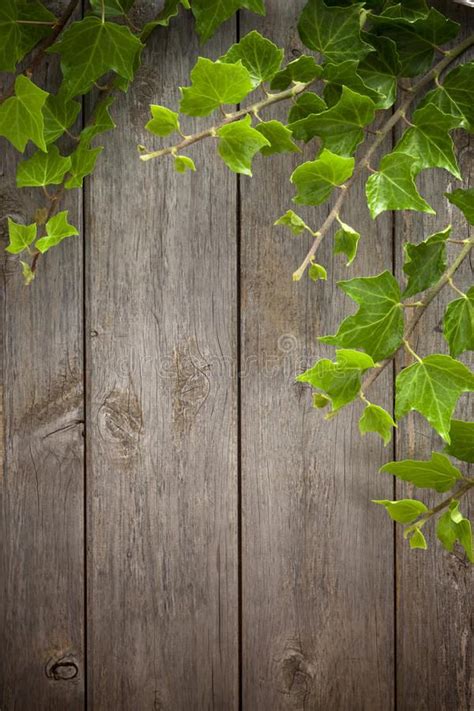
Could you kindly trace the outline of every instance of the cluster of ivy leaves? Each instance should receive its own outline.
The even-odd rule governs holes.
[[[158,104],[152,105],[148,131],[161,138],[179,134],[176,144],[142,152],[142,160],[169,155],[179,172],[197,169],[187,152],[196,141],[208,138],[216,140],[218,153],[230,170],[250,177],[255,156],[300,151],[300,144],[315,141],[314,158],[299,165],[290,176],[296,205],[317,206],[335,197],[335,205],[324,225],[314,230],[291,208],[274,223],[288,227],[294,234],[310,233],[316,242],[305,263],[314,282],[327,277],[326,268],[314,260],[317,244],[328,232],[333,234],[334,253],[344,255],[349,265],[355,259],[360,236],[356,226],[345,224],[340,213],[353,180],[367,169],[366,191],[367,205],[373,219],[385,211],[406,210],[435,214],[434,209],[420,193],[416,181],[422,170],[445,169],[458,181],[463,181],[451,135],[454,130],[474,131],[474,63],[450,64],[474,44],[474,36],[460,42],[449,51],[441,48],[457,39],[460,26],[421,0],[368,0],[356,3],[343,0],[308,0],[297,23],[300,37],[308,52],[285,64],[283,50],[256,31],[250,32],[215,61],[200,56],[191,72],[189,85],[182,88],[179,112]],[[390,461],[381,470],[421,489],[450,494],[431,510],[420,498],[375,502],[385,507],[391,519],[403,524],[411,549],[428,547],[422,528],[436,516],[438,539],[449,552],[459,543],[469,560],[474,562],[470,521],[460,512],[460,500],[474,485],[465,468],[474,460],[474,424],[453,417],[461,394],[474,391],[474,374],[458,357],[474,349],[474,286],[464,293],[454,285],[453,276],[474,245],[474,239],[469,237],[469,225],[474,225],[474,189],[462,188],[462,184],[445,197],[467,218],[463,235],[452,235],[451,226],[445,224],[421,242],[404,245],[403,285],[389,272],[342,281],[338,286],[357,304],[357,310],[343,320],[335,334],[322,336],[319,340],[336,348],[334,359],[320,359],[297,379],[312,386],[314,407],[330,409],[329,418],[354,401],[361,401],[360,433],[377,433],[387,445],[398,422],[414,410],[424,417],[439,436],[445,451],[434,452],[429,460]],[[442,321],[447,352],[418,357],[408,340],[414,327],[406,313],[414,314],[416,323],[433,298],[448,284],[460,293],[447,307]],[[404,346],[415,361],[397,375],[394,413],[367,399],[367,387]],[[399,120],[405,129],[395,147],[375,165],[369,164],[375,148]],[[182,131],[186,116],[206,117],[220,111],[216,123],[191,136]],[[263,111],[284,100],[291,100],[287,122],[261,116]],[[448,264],[447,241],[455,242],[458,255]],[[241,110],[228,111],[232,104],[242,104]],[[380,114],[385,112],[385,123],[381,124]],[[375,130],[365,131],[376,121]]]

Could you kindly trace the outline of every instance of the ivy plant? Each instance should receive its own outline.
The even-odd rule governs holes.
[[[374,500],[402,527],[411,548],[427,549],[425,533],[432,521],[440,544],[450,552],[460,547],[468,560],[474,563],[471,524],[462,512],[465,497],[474,487],[467,468],[474,459],[474,423],[454,418],[460,396],[474,390],[474,374],[459,358],[474,348],[474,286],[465,293],[456,285],[456,273],[474,247],[468,225],[474,225],[474,190],[464,186],[452,136],[453,130],[474,131],[474,62],[468,58],[474,35],[458,39],[460,26],[421,0],[367,0],[356,3],[345,0],[308,0],[298,20],[298,32],[307,52],[285,64],[281,48],[254,30],[217,58],[198,58],[176,108],[152,104],[148,132],[166,142],[157,148],[140,148],[142,161],[170,157],[178,171],[196,167],[189,153],[194,143],[209,139],[230,171],[251,177],[253,161],[259,156],[298,152],[302,143],[313,143],[313,159],[302,161],[289,176],[294,205],[317,206],[329,201],[332,207],[322,224],[309,225],[287,204],[282,204],[282,216],[275,215],[275,225],[310,239],[308,254],[292,275],[297,282],[306,274],[315,281],[327,279],[327,268],[316,261],[322,240],[332,237],[334,254],[342,254],[349,265],[355,260],[361,235],[358,226],[345,223],[344,209],[354,184],[364,176],[367,207],[373,220],[386,211],[436,212],[416,186],[421,171],[436,169],[447,170],[459,185],[444,197],[466,217],[462,232],[454,235],[450,225],[440,224],[436,232],[417,242],[404,244],[402,284],[388,268],[380,274],[359,276],[337,284],[358,307],[343,320],[334,334],[321,334],[320,341],[336,348],[334,358],[320,359],[296,379],[312,387],[314,407],[329,410],[328,418],[334,417],[342,408],[360,405],[360,434],[375,433],[388,445],[395,429],[412,410],[418,412],[437,433],[440,448],[427,459],[417,458],[385,463],[380,472],[411,484],[417,490],[416,499]],[[446,307],[442,328],[447,352],[419,356],[410,338],[428,307],[446,287],[456,297]],[[403,348],[413,362],[396,375],[393,413],[368,399],[370,387]],[[186,116],[214,116],[197,133],[185,132]],[[400,137],[394,148],[375,163],[375,155],[396,126]],[[272,106],[284,102],[289,105],[286,122],[272,118]],[[422,499],[426,488],[441,497],[431,509]],[[448,243],[457,254],[449,261]]]

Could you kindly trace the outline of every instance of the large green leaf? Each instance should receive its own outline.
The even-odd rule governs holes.
[[[302,55],[290,62],[281,70],[276,73],[272,79],[270,85],[271,89],[282,90],[286,89],[293,82],[307,83],[319,77],[322,72],[321,66],[317,64],[313,57],[306,55]]]
[[[52,247],[57,245],[67,237],[79,234],[78,230],[72,225],[68,223],[68,211],[66,210],[60,212],[56,215],[48,220],[46,224],[46,235],[37,240],[35,247],[42,253],[44,253]]]
[[[36,223],[25,225],[16,223],[10,218],[8,218],[9,245],[6,247],[6,251],[13,254],[17,254],[28,248],[36,238],[37,231],[37,227]]]
[[[268,140],[270,145],[264,145],[261,149],[262,155],[271,155],[276,153],[291,152],[297,152],[301,149],[292,141],[292,131],[275,119],[257,124],[255,128],[259,132]]]
[[[297,194],[293,199],[295,203],[310,205],[318,205],[324,202],[331,194],[334,188],[341,185],[352,176],[354,165],[354,159],[339,156],[324,148],[316,160],[306,162],[296,168],[289,179],[297,187]]]
[[[196,20],[196,28],[202,42],[206,42],[215,32],[218,27],[240,9],[248,9],[260,15],[265,15],[265,9],[263,0],[192,0],[191,7],[194,16]]]
[[[87,16],[82,20],[75,22],[63,32],[60,39],[48,51],[60,54],[65,88],[68,97],[87,93],[94,83],[109,71],[113,71],[128,82],[133,78],[137,65],[137,61],[143,46],[139,39],[126,27],[113,22],[102,22],[100,18],[93,16]]]
[[[347,59],[360,59],[365,57],[373,48],[362,40],[360,30],[362,5],[358,3],[347,7],[328,6],[321,0],[308,0],[300,16],[298,24],[298,30],[302,41],[308,48],[321,53],[329,60],[335,62],[341,62]]]
[[[408,277],[408,283],[403,293],[403,297],[408,297],[423,291],[437,282],[445,271],[446,267],[446,242],[451,232],[451,226],[448,226],[446,229],[430,236],[424,241],[418,244],[406,243],[404,247],[405,256],[403,270]]]
[[[398,479],[409,482],[420,488],[429,488],[441,493],[449,491],[455,484],[458,480],[462,479],[462,475],[458,468],[452,465],[447,456],[437,452],[432,452],[430,461],[410,459],[390,462],[381,467],[380,471],[395,475]]]
[[[338,282],[338,286],[360,306],[355,314],[344,319],[335,335],[325,336],[319,338],[323,343],[350,348],[361,348],[377,362],[393,354],[402,343],[404,321],[399,284],[393,275],[389,271],[385,271],[379,275],[372,277],[355,278],[351,280]]]
[[[443,333],[449,345],[450,353],[454,358],[467,350],[474,350],[474,286],[470,288],[465,296],[451,302],[446,309],[443,321]]]
[[[196,64],[192,70],[190,76],[192,84],[188,87],[181,87],[182,96],[180,104],[180,111],[191,116],[205,116],[210,114],[222,104],[232,104],[240,102],[252,89],[252,80],[248,71],[241,62],[230,64],[218,61],[214,62],[208,59],[199,57]]]
[[[16,181],[17,187],[40,187],[55,184],[61,184],[66,173],[71,168],[71,159],[69,156],[65,157],[60,155],[57,145],[51,145],[47,153],[38,151],[34,153],[32,157],[19,163],[17,170]]]
[[[459,510],[459,502],[454,499],[449,506],[448,511],[441,516],[438,522],[436,532],[439,539],[446,550],[452,552],[455,544],[458,540],[464,550],[469,561],[474,563],[474,556],[472,540],[472,534],[470,521],[463,516]]]
[[[396,99],[397,93],[397,78],[401,70],[395,43],[388,38],[369,35],[368,40],[376,51],[368,54],[358,65],[358,74],[365,84],[378,93],[381,98],[376,101],[376,107],[386,109],[393,105]]]
[[[43,38],[49,35],[52,31],[52,26],[56,18],[39,0],[3,0],[0,4],[0,71],[15,71],[16,64]]]
[[[56,95],[50,94],[47,99],[43,109],[44,123],[44,136],[46,144],[50,144],[59,138],[66,130],[70,128],[75,121],[82,107],[79,102],[70,99],[61,91]]]
[[[419,194],[416,187],[415,180],[418,171],[416,160],[413,156],[397,151],[384,156],[380,164],[379,171],[371,175],[366,184],[366,193],[368,204],[373,220],[382,212],[388,210],[414,210],[434,214],[436,213],[430,206]]]
[[[242,120],[227,124],[218,129],[217,134],[219,138],[218,152],[228,167],[234,172],[252,176],[251,165],[254,155],[265,146],[270,147],[270,141],[261,133],[252,127],[250,118],[247,114]]]
[[[474,188],[464,189],[459,188],[450,193],[445,193],[445,195],[450,202],[458,207],[462,211],[468,222],[472,225],[474,225]]]
[[[435,106],[446,114],[450,114],[457,118],[457,125],[470,131],[474,131],[474,103],[472,100],[472,88],[474,81],[474,61],[460,65],[446,75],[442,84],[427,94],[421,105],[422,107],[429,106]]]
[[[417,362],[400,372],[396,380],[396,406],[395,410],[396,418],[400,419],[413,409],[421,413],[446,442],[450,443],[450,421],[459,398],[462,393],[474,390],[474,376],[465,365],[446,355],[431,355]]]
[[[397,501],[383,500],[373,500],[374,503],[384,506],[391,519],[399,523],[411,523],[417,519],[421,514],[425,513],[429,510],[424,503],[420,501],[411,499],[402,499]]]
[[[44,135],[44,121],[42,109],[48,96],[47,92],[43,91],[24,75],[19,75],[15,81],[15,95],[7,99],[0,104],[0,135],[5,136],[18,151],[23,152],[29,139],[43,151],[47,151]]]
[[[323,67],[322,79],[326,82],[324,95],[329,105],[333,105],[339,98],[342,90],[345,86],[360,95],[370,98],[376,108],[384,103],[384,98],[381,93],[366,84],[358,72],[359,60],[348,60],[338,63],[326,62]],[[334,97],[334,101],[327,100],[329,96]]]
[[[470,422],[452,419],[450,426],[450,443],[445,446],[445,451],[452,456],[462,461],[474,463],[474,422]]]
[[[384,446],[387,446],[391,439],[392,435],[392,428],[397,426],[390,414],[380,406],[370,403],[365,408],[359,421],[359,429],[362,435],[371,432],[378,433],[384,442]]]
[[[221,62],[236,64],[240,60],[249,73],[254,87],[261,83],[270,81],[279,69],[283,58],[284,52],[268,39],[264,37],[257,31],[252,31],[246,35],[237,43],[231,46],[227,52],[220,59]]]

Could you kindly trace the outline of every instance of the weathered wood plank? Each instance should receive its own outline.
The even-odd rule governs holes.
[[[392,496],[392,484],[379,477],[376,471],[387,455],[374,435],[361,442],[357,424],[360,409],[357,405],[328,423],[311,407],[309,390],[294,383],[294,375],[330,349],[317,345],[316,336],[332,332],[350,306],[335,285],[337,279],[363,274],[375,274],[391,266],[392,237],[390,215],[371,222],[365,205],[362,182],[352,194],[342,217],[362,232],[361,255],[348,271],[340,258],[331,257],[331,236],[325,242],[318,259],[329,268],[329,283],[316,285],[307,279],[295,285],[290,276],[310,246],[305,238],[294,238],[272,227],[273,221],[291,205],[292,189],[288,181],[292,160],[287,156],[256,162],[253,180],[242,179],[242,262],[242,360],[245,371],[242,381],[243,643],[243,709],[326,709],[376,711],[393,708],[393,588],[392,531],[369,499]],[[300,49],[296,27],[297,14],[302,4],[271,0],[267,18],[258,23],[261,30],[285,46],[290,58]],[[386,373],[371,393],[374,401],[391,408],[391,374]],[[316,229],[329,208],[301,211]]]
[[[71,238],[40,260],[36,281],[30,286],[24,287],[17,258],[3,252],[8,240],[6,218],[10,216],[19,221],[31,221],[35,206],[45,204],[41,192],[15,189],[15,170],[18,154],[1,138],[0,218],[2,267],[1,314],[3,377],[3,399],[5,448],[1,481],[1,586],[1,680],[0,705],[3,711],[39,709],[78,711],[84,708],[84,667],[83,650],[84,594],[83,477],[82,238]],[[64,203],[74,224],[81,226],[81,191],[74,191]],[[50,58],[43,76],[34,77],[42,87],[60,77],[56,59]]]
[[[176,175],[170,159],[146,164],[139,162],[135,144],[154,140],[143,130],[150,102],[177,105],[177,85],[185,84],[198,53],[198,43],[189,18],[182,17],[168,30],[158,31],[144,57],[144,64],[129,94],[114,109],[118,129],[108,138],[106,152],[90,184],[87,200],[88,250],[88,465],[90,706],[101,711],[125,709],[236,709],[238,696],[237,473],[236,376],[236,182],[209,145],[196,146],[192,154],[198,166],[198,174]],[[234,39],[234,26],[228,24],[203,51],[217,57]]]
[[[435,536],[434,524],[426,527],[429,551],[411,551],[401,536],[397,536],[397,654],[398,710],[403,711],[467,711],[472,708],[473,659],[472,654],[472,567],[444,551]],[[442,193],[461,185],[449,173],[440,170],[424,171],[417,181],[421,193],[437,211],[437,216],[423,216],[406,212],[396,218],[397,235],[396,256],[398,275],[402,274],[402,244],[406,241],[419,241],[452,223],[454,237],[467,237],[466,222],[459,211],[447,203]],[[414,414],[402,421],[397,448],[397,458],[428,457],[432,450],[441,450],[444,444],[420,415]],[[449,352],[440,329],[446,305],[457,296],[447,287],[425,314],[413,337],[414,349],[422,356],[435,352]],[[472,185],[474,144],[465,133],[460,133],[457,142],[461,171],[466,179],[466,186]],[[436,2],[438,8],[461,23],[466,34],[473,29],[473,13],[450,2]],[[414,496],[430,505],[440,501],[440,496],[398,484],[397,497]],[[472,268],[467,262],[456,276],[455,283],[465,290],[472,282]],[[456,414],[462,419],[472,419],[472,403],[465,395]],[[474,509],[465,498],[462,508],[466,516]],[[450,259],[457,253],[457,247],[450,245]],[[467,353],[463,360],[472,365],[472,359]],[[404,357],[404,365],[410,362]]]

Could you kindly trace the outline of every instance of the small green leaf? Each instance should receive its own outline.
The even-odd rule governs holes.
[[[66,130],[74,123],[81,109],[81,105],[77,102],[67,98],[64,93],[60,91],[57,95],[50,94],[47,99],[43,108],[44,124],[44,137],[46,144],[50,144],[63,135]]]
[[[196,20],[196,28],[202,43],[205,43],[215,32],[218,27],[240,9],[248,9],[260,15],[264,15],[265,11],[263,0],[193,0],[191,6],[192,12]]]
[[[176,131],[179,131],[179,126],[178,113],[175,112],[163,106],[157,105],[150,105],[152,119],[147,122],[144,128],[153,134],[162,137],[167,136]]]
[[[415,528],[410,536],[409,541],[409,545],[411,549],[421,549],[426,550],[428,546],[425,538],[420,528],[416,527]]]
[[[314,262],[309,266],[308,274],[310,279],[315,282],[319,280],[327,280],[327,272],[325,268],[321,265]]]
[[[397,94],[397,79],[401,70],[395,43],[387,37],[380,37],[373,35],[367,35],[370,43],[376,51],[369,53],[358,65],[358,73],[365,84],[377,92],[382,97],[375,102],[377,108],[384,109],[388,108],[395,103]]]
[[[320,409],[324,409],[331,401],[328,397],[320,393],[317,392],[312,394],[312,403],[314,408]]]
[[[44,135],[44,121],[42,109],[49,94],[42,90],[32,82],[25,75],[19,75],[15,81],[15,95],[7,99],[0,104],[0,135],[5,136],[19,152],[23,152],[29,139],[43,151],[47,151]]]
[[[346,255],[348,259],[345,266],[349,266],[354,260],[356,256],[360,234],[347,224],[339,220],[340,228],[336,232],[334,236],[334,245],[333,250],[334,254],[338,254],[342,253]]]
[[[449,345],[450,353],[454,358],[467,350],[474,350],[474,287],[471,287],[465,296],[451,302],[446,309],[443,321],[443,333],[445,338]]]
[[[450,193],[444,193],[449,202],[457,206],[463,213],[468,222],[472,225],[474,225],[474,188],[470,188],[468,189],[457,189]]]
[[[469,561],[474,563],[474,556],[472,540],[472,534],[470,521],[463,516],[459,510],[459,502],[455,500],[449,505],[449,510],[442,515],[438,522],[436,533],[444,548],[451,553],[457,540],[464,550]]]
[[[276,73],[271,82],[270,86],[272,90],[283,90],[289,87],[291,83],[307,83],[321,76],[322,70],[321,66],[317,64],[313,57],[306,55],[302,55],[287,64],[285,68]]]
[[[417,163],[413,156],[396,151],[384,156],[380,164],[379,171],[370,176],[366,184],[366,194],[369,208],[373,219],[386,210],[414,210],[434,214],[436,213],[419,194],[415,184],[415,178],[417,174]]]
[[[309,127],[305,127],[305,122],[301,120],[312,114],[319,114],[327,109],[326,103],[320,96],[312,92],[305,92],[299,95],[289,111],[288,120],[293,127],[292,132],[295,139],[307,142],[313,137]]]
[[[288,210],[287,212],[275,221],[274,225],[277,226],[277,225],[288,226],[295,236],[301,233],[306,230],[313,234],[313,232],[299,216],[292,210]]]
[[[270,81],[275,74],[279,69],[283,58],[284,52],[268,39],[264,37],[257,31],[251,31],[238,42],[230,47],[226,54],[219,58],[221,62],[236,64],[240,60],[249,73],[251,78],[253,87],[257,87],[260,83]]]
[[[425,513],[429,510],[424,503],[420,501],[412,499],[402,499],[397,501],[383,500],[373,500],[374,503],[384,506],[391,519],[399,523],[411,523],[417,519],[421,514]]]
[[[449,435],[450,437],[450,443],[445,448],[445,452],[458,459],[465,462],[474,463],[474,422],[469,422],[453,419],[451,419]]]
[[[405,298],[423,291],[437,282],[444,272],[446,268],[446,241],[451,233],[451,225],[444,230],[432,235],[422,242],[418,244],[414,244],[408,243],[404,245],[405,258],[404,262],[403,271],[408,277],[408,283],[402,295]]]
[[[10,218],[8,218],[9,245],[6,247],[6,251],[13,254],[17,254],[28,248],[36,238],[37,231],[37,227],[36,223],[25,225],[16,223]]]
[[[67,237],[77,235],[79,234],[78,230],[72,225],[67,222],[68,215],[68,211],[66,210],[60,212],[55,216],[49,219],[46,224],[46,236],[41,237],[36,243],[35,246],[41,253],[45,253],[52,247],[57,245]]]
[[[81,131],[80,138],[80,142],[79,146],[83,149],[90,148],[90,143],[96,136],[113,129],[117,126],[110,115],[109,109],[114,101],[114,96],[110,97],[107,97],[98,104],[93,117],[89,124]]]
[[[218,129],[217,134],[220,139],[218,149],[219,154],[229,168],[234,172],[252,176],[251,165],[254,155],[261,150],[263,146],[269,146],[270,142],[264,136],[251,126],[251,118],[247,115],[241,120],[227,124]]]
[[[191,116],[206,116],[210,114],[222,104],[232,104],[240,102],[253,88],[251,77],[248,71],[241,62],[231,64],[218,61],[214,62],[208,59],[199,57],[190,75],[191,81],[191,86],[181,88],[182,97],[180,104],[180,111]]]
[[[24,280],[24,284],[27,286],[31,284],[35,277],[35,274],[28,263],[22,260],[20,260],[21,267],[22,271],[22,275]]]
[[[17,187],[33,187],[45,186],[53,184],[61,184],[66,173],[71,168],[71,158],[61,156],[57,145],[51,145],[47,153],[36,151],[31,158],[20,162],[17,169],[16,181]]]
[[[348,7],[327,6],[322,0],[309,0],[301,13],[298,25],[298,29],[301,40],[309,49],[322,53],[329,60],[335,62],[341,62],[347,59],[361,59],[369,53],[372,48],[362,40],[360,33],[362,5],[358,3]]]
[[[450,421],[460,395],[464,392],[470,392],[474,390],[474,376],[466,366],[447,355],[431,355],[401,371],[396,380],[396,406],[395,413],[397,421],[414,409],[422,414],[446,442],[450,443]]]
[[[260,122],[255,128],[268,140],[270,145],[264,145],[261,149],[262,155],[269,155],[277,153],[290,152],[297,152],[301,149],[292,141],[292,132],[280,122],[276,120],[271,120],[264,122]]]
[[[432,452],[431,456],[431,460],[426,461],[422,460],[405,460],[390,462],[381,467],[380,472],[385,472],[395,475],[398,479],[409,482],[420,488],[429,488],[441,493],[449,491],[462,476],[461,472],[456,467],[452,465],[447,456],[437,452]]]
[[[84,177],[93,173],[98,156],[102,153],[103,147],[89,148],[82,141],[71,155],[71,160],[70,175],[64,184],[67,189],[78,188],[82,186]]]
[[[339,156],[324,148],[316,160],[306,162],[296,168],[289,179],[297,187],[297,194],[293,199],[294,203],[310,205],[318,205],[324,202],[331,194],[334,188],[341,185],[352,176],[354,165],[354,159]]]
[[[188,171],[188,170],[192,171],[196,171],[196,167],[194,161],[190,158],[186,156],[180,155],[176,155],[174,161],[174,166],[176,171],[180,173],[184,173]]]
[[[155,19],[145,24],[140,34],[141,41],[145,42],[154,29],[159,26],[168,27],[171,19],[172,19],[178,15],[180,7],[184,7],[186,10],[190,10],[189,0],[165,0],[163,7]]]
[[[362,435],[369,432],[374,432],[380,435],[384,442],[384,446],[387,446],[392,437],[392,428],[397,426],[390,415],[386,410],[379,406],[371,403],[366,406],[359,421],[359,429]]]

